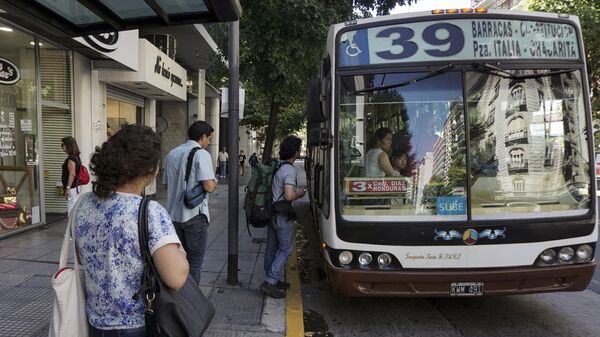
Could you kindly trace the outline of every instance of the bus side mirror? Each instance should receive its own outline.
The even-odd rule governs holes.
[[[307,107],[307,112],[308,126],[320,123],[325,122],[327,118],[322,108],[321,99],[321,81],[318,79],[310,80],[308,88]]]
[[[309,130],[308,139],[307,138],[308,145],[312,147],[315,146],[328,146],[332,145],[332,137],[329,132],[329,129],[325,128],[321,128],[317,127],[318,128],[313,128]]]

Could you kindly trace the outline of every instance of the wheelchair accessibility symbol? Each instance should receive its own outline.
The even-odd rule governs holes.
[[[354,57],[360,54],[362,51],[354,42],[350,42],[350,43],[346,48],[346,54],[351,57]]]
[[[351,32],[353,33],[349,33],[346,35],[346,39],[344,42],[348,43],[348,44],[345,50],[346,54],[350,57],[355,57],[359,55],[362,51],[359,47],[354,41],[355,36],[357,32]]]

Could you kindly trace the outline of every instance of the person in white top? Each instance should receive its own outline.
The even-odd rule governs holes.
[[[392,145],[392,131],[388,128],[380,128],[375,133],[371,141],[371,147],[366,156],[366,177],[389,177],[394,176],[394,170],[391,164],[388,153],[391,149]]]
[[[221,178],[226,178],[227,163],[228,159],[229,159],[228,154],[226,151],[226,147],[223,146],[221,151],[220,151],[218,155],[219,169],[219,174]]]

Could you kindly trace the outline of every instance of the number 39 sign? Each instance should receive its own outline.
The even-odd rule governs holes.
[[[349,66],[405,62],[421,62],[447,60],[517,59],[580,59],[577,38],[577,31],[570,24],[545,22],[496,19],[458,19],[449,20],[398,24],[347,31],[341,34],[338,45],[339,67]]]

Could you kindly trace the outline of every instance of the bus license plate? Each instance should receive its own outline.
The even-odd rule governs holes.
[[[456,283],[451,283],[450,292],[450,296],[482,296],[484,289],[484,282],[458,282]]]

